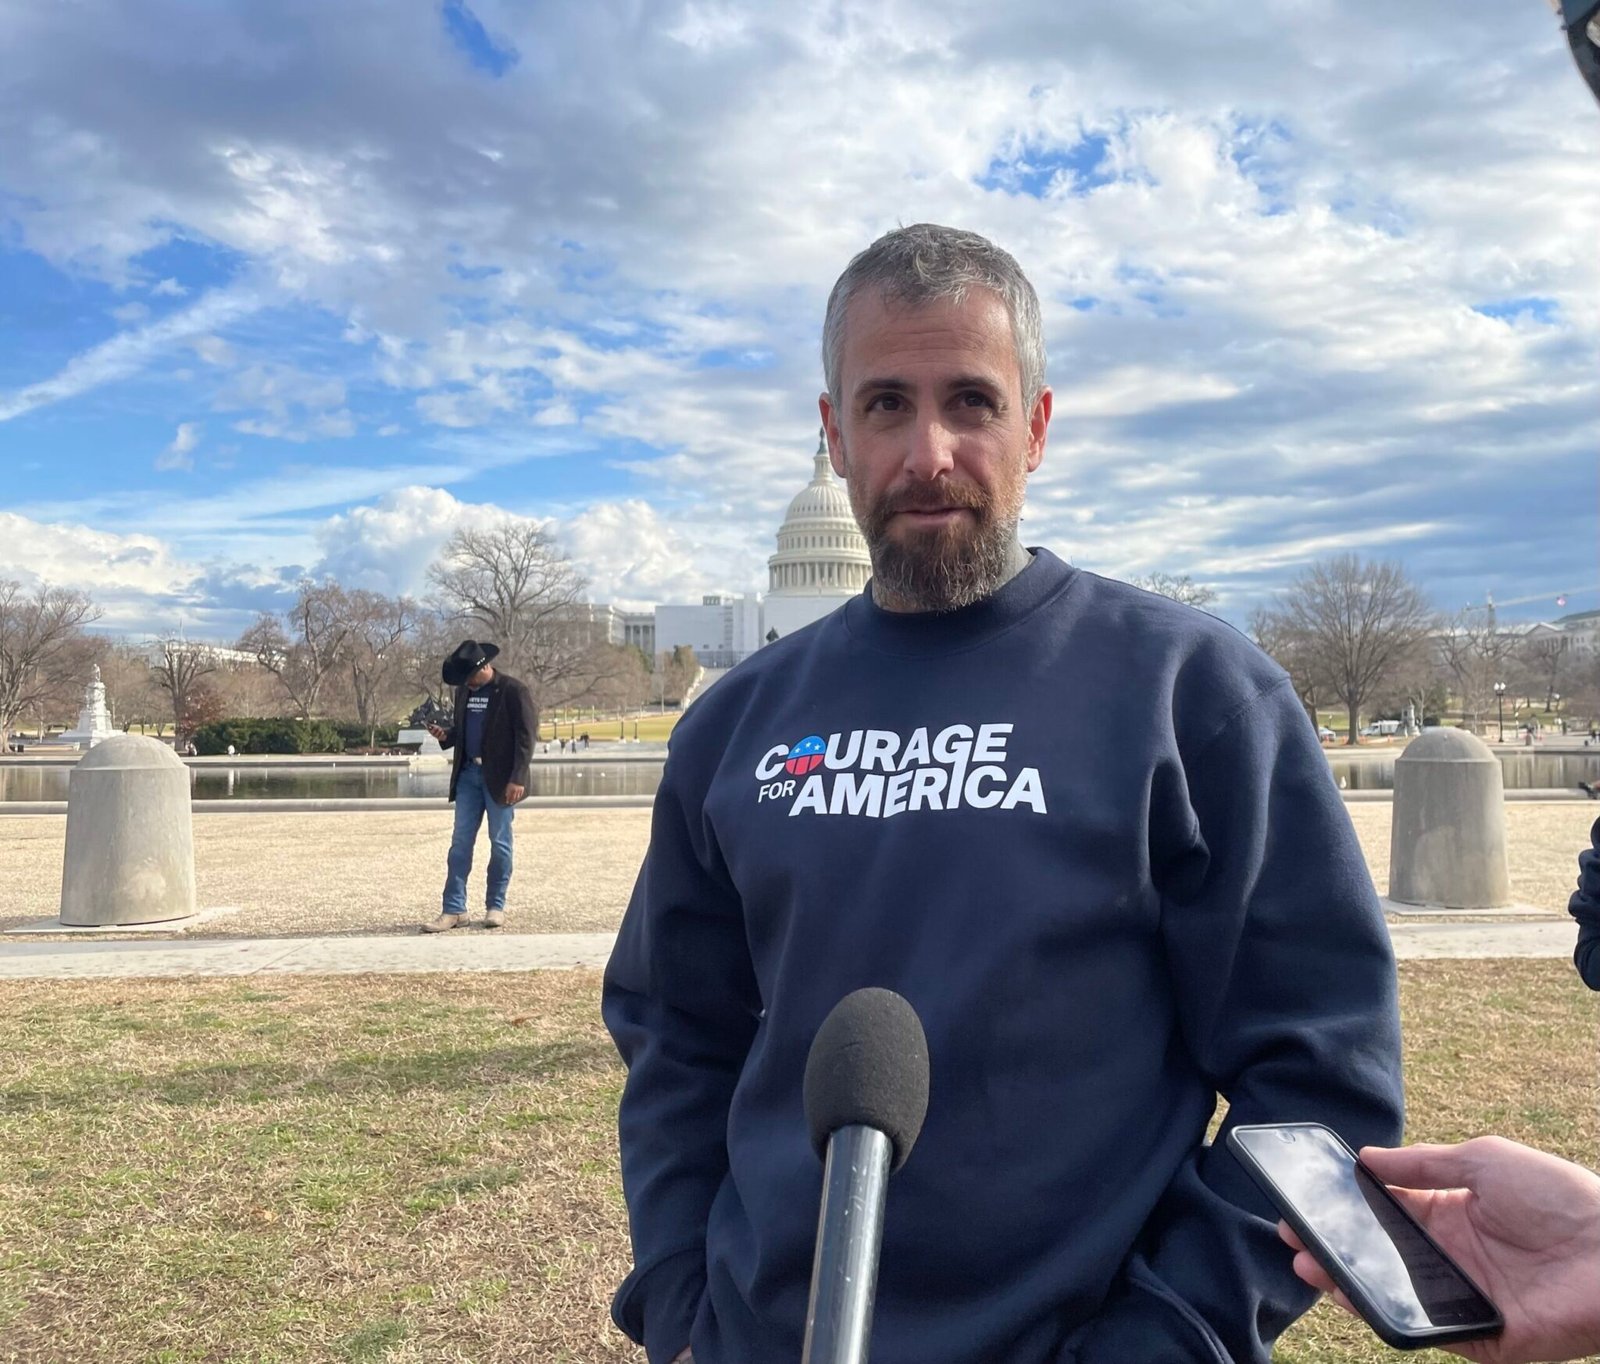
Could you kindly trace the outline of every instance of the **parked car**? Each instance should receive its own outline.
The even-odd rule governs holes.
[[[1337,736],[1336,732],[1327,726],[1323,725],[1318,727],[1318,734],[1319,740],[1326,743],[1336,740]]]

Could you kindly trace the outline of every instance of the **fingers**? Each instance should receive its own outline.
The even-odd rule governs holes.
[[[1285,1222],[1280,1221],[1277,1226],[1277,1231],[1281,1240],[1291,1248],[1297,1251],[1304,1251],[1306,1248],[1295,1232]]]
[[[1413,1189],[1444,1189],[1465,1187],[1476,1163],[1467,1148],[1470,1143],[1459,1146],[1422,1144],[1398,1148],[1365,1147],[1359,1152],[1362,1163],[1385,1183]]]

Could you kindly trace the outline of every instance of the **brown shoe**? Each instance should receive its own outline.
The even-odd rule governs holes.
[[[465,914],[441,913],[436,919],[423,923],[421,931],[425,933],[441,933],[457,928],[467,921]]]
[[[487,929],[494,929],[503,926],[505,919],[504,909],[488,909],[483,922],[483,927]]]

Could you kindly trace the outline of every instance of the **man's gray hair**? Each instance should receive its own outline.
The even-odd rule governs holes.
[[[989,289],[1004,302],[1012,327],[1025,411],[1030,411],[1044,385],[1045,351],[1039,302],[1035,290],[1012,256],[979,234],[932,224],[917,224],[890,231],[854,257],[836,283],[828,300],[823,331],[823,364],[830,398],[837,409],[842,403],[841,383],[846,315],[850,301],[863,290],[876,289],[888,303],[918,308],[940,300],[959,304],[973,287]]]

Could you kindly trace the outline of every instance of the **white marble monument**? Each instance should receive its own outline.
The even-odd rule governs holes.
[[[74,728],[60,736],[60,743],[74,744],[85,750],[121,732],[113,727],[107,710],[105,690],[97,663],[92,669],[91,680],[86,689],[85,700]]]

